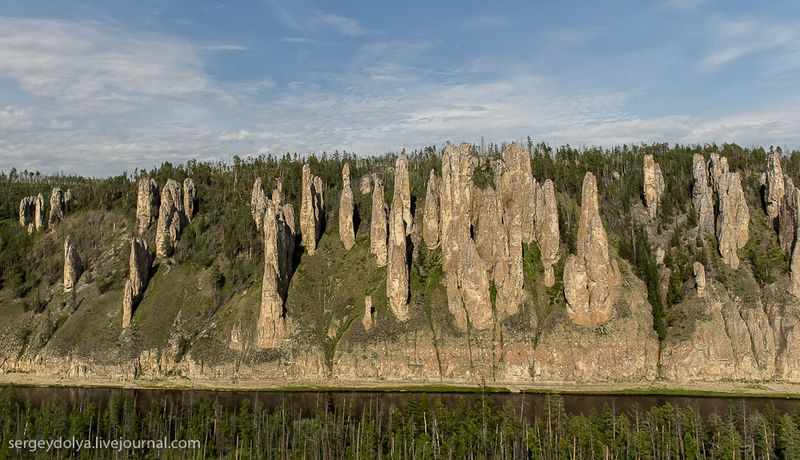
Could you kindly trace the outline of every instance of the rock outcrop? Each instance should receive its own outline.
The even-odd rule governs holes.
[[[65,292],[71,292],[74,288],[82,272],[82,263],[75,246],[72,240],[71,236],[66,236],[64,244],[64,259],[63,282],[63,287]]]
[[[797,233],[795,233],[795,242],[792,244],[790,264],[790,277],[789,292],[800,299],[800,245],[797,240]],[[800,228],[800,213],[797,212],[797,204],[800,203],[800,189],[792,187],[792,196],[786,195],[784,202],[793,202],[792,206],[794,213],[794,229]]]
[[[138,237],[131,238],[131,245],[129,261],[129,275],[124,290],[122,308],[122,326],[123,330],[129,327],[134,310],[143,297],[149,279],[153,258],[145,240]]]
[[[342,243],[346,250],[350,250],[355,245],[355,236],[353,219],[354,211],[353,195],[350,183],[350,177],[349,166],[346,162],[342,170],[343,186],[340,198],[339,211],[339,235]]]
[[[396,160],[394,172],[394,188],[392,202],[394,202],[395,197],[400,197],[402,204],[402,217],[405,224],[406,235],[410,235],[413,230],[413,217],[411,209],[410,180],[409,181],[408,162],[406,156],[402,153]]]
[[[720,157],[720,155],[716,153],[711,153],[709,162],[708,163],[709,177],[713,191],[718,193],[720,179],[724,173],[729,172],[728,159],[725,157]]]
[[[439,224],[440,219],[439,212],[439,183],[434,169],[432,169],[429,176],[426,189],[426,195],[423,213],[422,231],[423,239],[428,249],[432,250],[439,247],[440,239],[439,235],[440,231]]]
[[[644,200],[648,213],[651,218],[655,218],[665,187],[665,183],[660,166],[656,163],[652,154],[647,154],[644,156],[643,169],[643,178]]]
[[[173,253],[175,245],[178,240],[186,222],[184,210],[183,191],[180,184],[176,180],[169,179],[162,189],[156,232],[156,257],[163,258],[169,257]]]
[[[749,211],[741,184],[739,173],[724,172],[717,180],[717,184],[719,204],[719,213],[716,229],[719,250],[726,264],[734,270],[738,269],[739,264],[738,251],[747,243],[749,236]]]
[[[796,233],[799,204],[796,200],[796,189],[791,178],[787,174],[784,177],[784,198],[781,202],[779,213],[776,220],[776,223],[779,245],[786,255],[791,255],[796,238]]]
[[[387,208],[384,199],[385,192],[381,178],[375,177],[373,190],[370,229],[370,252],[375,255],[378,267],[386,266],[387,262],[387,239],[388,235],[387,222]]]
[[[57,187],[52,189],[50,200],[50,212],[48,218],[48,228],[53,228],[56,223],[60,222],[63,218],[65,206],[64,193],[61,188]]]
[[[365,308],[364,313],[362,319],[362,324],[365,331],[369,331],[372,327],[374,323],[374,310],[371,296],[367,295],[364,300]]]
[[[606,233],[600,216],[596,180],[592,173],[586,173],[582,187],[581,210],[576,246],[576,254],[568,256],[564,269],[563,281],[569,319],[578,325],[588,327],[597,327],[608,321],[612,314],[620,280],[620,274],[616,262],[609,254]]]
[[[264,256],[264,272],[262,281],[261,304],[257,327],[258,343],[259,348],[274,348],[280,346],[285,334],[284,314],[283,309],[292,269],[292,259],[294,235],[293,229],[287,222],[288,217],[293,220],[293,212],[289,213],[285,212],[287,208],[278,206],[271,200],[267,200],[265,214],[263,218]]]
[[[155,220],[159,203],[159,195],[156,181],[154,179],[142,178],[138,181],[136,220],[137,235],[142,235],[147,231],[151,223]]]
[[[696,214],[700,230],[708,234],[714,234],[714,200],[712,188],[708,184],[708,172],[705,158],[700,154],[693,154],[693,161],[692,201],[695,214]]]
[[[554,286],[555,281],[554,266],[558,261],[559,257],[560,235],[557,204],[554,183],[548,178],[540,189],[536,183],[534,218],[535,226],[535,235],[544,268],[544,284],[548,287]]]
[[[191,223],[196,212],[196,204],[197,200],[196,193],[196,188],[195,184],[191,178],[185,178],[183,184],[183,195],[184,205],[183,205],[186,222]]]
[[[359,189],[361,194],[364,195],[370,194],[372,190],[372,181],[373,179],[371,175],[363,175],[360,180]]]
[[[695,284],[698,297],[706,297],[706,278],[705,269],[702,263],[698,262],[693,262],[693,272],[695,280]]]
[[[469,325],[478,330],[484,330],[492,325],[491,299],[489,294],[490,280],[484,264],[478,253],[475,241],[471,238],[470,229],[472,218],[473,165],[472,146],[466,143],[459,146],[448,145],[445,149],[442,161],[442,176],[440,190],[440,225],[443,266],[446,276],[448,307],[459,329],[466,330]]]
[[[399,322],[408,320],[409,273],[406,240],[406,223],[403,218],[404,204],[400,194],[395,194],[390,212],[389,223],[389,236],[387,260],[386,289],[390,309]]]
[[[45,217],[45,205],[44,196],[40,193],[34,198],[34,212],[33,221],[35,230],[40,230],[44,227]]]
[[[784,186],[784,176],[781,164],[781,149],[777,148],[770,152],[768,156],[768,164],[765,177],[764,192],[765,209],[768,216],[771,220],[775,220],[779,214],[785,191]]]
[[[261,177],[257,177],[254,182],[251,194],[250,208],[252,216],[258,230],[262,229],[264,214],[266,211],[266,197],[262,185]]]
[[[300,220],[301,242],[308,254],[313,256],[316,251],[316,245],[322,229],[322,222],[324,210],[322,192],[322,183],[321,178],[314,176],[311,172],[309,164],[304,164],[302,172],[302,192],[301,199]]]
[[[19,210],[19,224],[24,227],[27,227],[33,223],[34,212],[36,201],[35,197],[29,196],[30,197],[25,197],[20,201]]]
[[[535,200],[535,192],[534,181],[532,173],[530,156],[527,151],[516,143],[511,143],[502,151],[502,166],[500,171],[495,172],[496,180],[499,172],[499,183],[497,188],[501,195],[503,213],[508,224],[519,225],[523,243],[530,244],[534,238],[534,211],[533,204]]]

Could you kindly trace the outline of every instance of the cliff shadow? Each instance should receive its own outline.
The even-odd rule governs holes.
[[[358,205],[354,206],[353,214],[352,218],[353,224],[354,235],[357,235],[361,224],[361,218]]]

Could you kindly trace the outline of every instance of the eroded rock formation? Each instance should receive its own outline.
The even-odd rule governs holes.
[[[156,219],[156,214],[159,204],[159,197],[157,185],[154,179],[142,178],[138,181],[136,220],[137,235],[142,235],[146,232],[150,225]]]
[[[796,189],[791,178],[787,174],[784,177],[784,195],[776,221],[779,245],[786,255],[791,255],[796,238],[796,234],[798,210],[798,203],[796,200]]]
[[[350,177],[349,166],[346,162],[342,170],[343,186],[340,198],[339,211],[339,235],[342,243],[346,250],[350,250],[355,245],[355,236],[353,219],[354,211],[353,195],[350,183]]]
[[[369,331],[372,327],[374,323],[374,310],[371,296],[367,295],[364,300],[365,308],[364,313],[362,319],[362,324],[365,331]]]
[[[693,272],[695,280],[695,284],[698,297],[705,297],[706,293],[706,278],[705,269],[702,263],[698,262],[693,262]]]
[[[535,200],[535,192],[534,181],[531,168],[530,156],[527,151],[516,143],[511,143],[502,152],[502,165],[499,169],[496,165],[495,179],[499,178],[498,190],[501,195],[503,213],[506,217],[505,221],[510,224],[519,225],[522,239],[521,241],[528,244],[534,240],[534,210],[532,205]]]
[[[426,189],[426,195],[423,213],[422,231],[423,239],[428,249],[431,250],[438,248],[440,241],[439,232],[440,234],[439,223],[440,218],[439,213],[439,185],[435,170],[431,169]]]
[[[64,194],[61,188],[57,187],[52,189],[50,200],[50,212],[48,218],[48,228],[53,228],[56,223],[60,222],[63,218],[65,206]]]
[[[413,217],[411,207],[410,184],[407,157],[402,153],[396,160],[394,172],[395,176],[394,187],[392,202],[394,202],[395,197],[400,197],[402,204],[402,217],[405,224],[406,235],[410,235],[413,230]]]
[[[262,280],[261,305],[257,327],[257,340],[259,348],[274,348],[280,346],[285,334],[286,327],[284,321],[283,309],[289,284],[290,275],[292,271],[292,260],[294,236],[294,230],[286,220],[293,219],[293,212],[287,213],[287,209],[291,211],[291,204],[283,207],[278,206],[271,200],[267,200],[265,213],[263,219],[264,254],[264,272]]]
[[[145,240],[138,237],[131,238],[131,244],[129,262],[129,276],[124,289],[122,308],[122,328],[125,329],[129,327],[134,310],[143,297],[149,279],[153,258]]]
[[[40,193],[34,198],[34,213],[33,220],[34,226],[36,230],[40,230],[44,227],[45,217],[45,205],[44,196]]]
[[[71,292],[74,288],[82,272],[82,263],[71,237],[69,235],[65,238],[64,247],[64,259],[63,282],[63,287],[65,292]]]
[[[472,218],[473,165],[472,148],[471,144],[462,144],[458,147],[449,144],[445,149],[442,162],[442,175],[440,191],[441,244],[443,260],[443,266],[446,276],[448,307],[459,329],[466,330],[469,325],[478,330],[488,329],[492,323],[491,299],[489,294],[490,280],[484,264],[478,253],[475,241],[471,238],[470,229]]]
[[[708,163],[709,177],[713,191],[719,193],[719,181],[723,174],[729,172],[728,160],[726,157],[722,157],[716,153],[711,153],[709,162]]]
[[[19,224],[24,227],[27,227],[33,223],[33,219],[35,206],[36,197],[28,196],[30,197],[25,197],[20,201],[19,210]]]
[[[387,260],[386,285],[386,290],[390,308],[395,317],[400,321],[404,321],[408,319],[409,275],[406,240],[406,223],[403,218],[404,204],[400,194],[395,194],[390,212],[389,223],[389,236]]]
[[[359,189],[361,194],[364,195],[370,194],[372,190],[372,181],[373,179],[371,175],[363,175],[360,180]]]
[[[324,206],[322,194],[323,188],[321,178],[313,175],[310,169],[310,165],[304,164],[302,172],[302,188],[300,218],[300,228],[302,240],[302,244],[309,255],[314,255],[316,251],[316,245],[322,229],[322,222],[324,210]]]
[[[257,177],[254,182],[251,194],[250,208],[252,216],[258,230],[262,229],[264,214],[266,211],[266,197],[262,185],[261,177]]]
[[[620,279],[619,269],[609,253],[606,233],[600,216],[596,180],[592,173],[586,173],[582,187],[581,204],[581,211],[576,246],[576,254],[568,256],[564,269],[563,279],[565,295],[567,302],[567,314],[575,324],[587,327],[596,327],[608,321],[612,314]]]
[[[540,252],[541,258],[544,268],[544,284],[548,287],[554,286],[555,281],[554,266],[558,261],[559,257],[560,235],[557,204],[554,183],[548,178],[540,188],[536,185],[534,216],[535,226],[535,236]]]
[[[764,198],[767,216],[772,220],[776,219],[779,214],[785,191],[784,184],[784,176],[781,164],[781,149],[777,148],[770,152],[768,156],[768,163],[765,178]]]
[[[643,169],[643,178],[644,200],[648,213],[651,218],[655,218],[665,188],[665,184],[661,169],[658,163],[656,163],[652,154],[647,154],[644,156]]]
[[[178,240],[186,222],[186,217],[184,211],[183,191],[180,184],[173,179],[169,179],[164,186],[161,193],[161,199],[156,231],[156,257],[163,258],[169,257],[173,253],[175,245]]]
[[[702,154],[693,154],[693,161],[692,203],[698,221],[698,225],[701,231],[710,234],[714,234],[714,200],[712,188],[708,184],[708,172],[705,159]]]
[[[749,211],[742,188],[739,173],[724,172],[717,180],[717,185],[719,204],[719,215],[717,219],[716,233],[720,252],[726,264],[735,270],[739,268],[738,250],[746,244],[749,237]]]
[[[196,212],[196,204],[197,200],[196,193],[196,188],[195,184],[191,178],[185,178],[183,184],[184,214],[188,223],[191,223]]]
[[[375,255],[378,267],[386,266],[387,262],[387,239],[388,235],[387,220],[387,208],[384,199],[385,192],[381,178],[375,177],[373,190],[370,229],[370,252]]]

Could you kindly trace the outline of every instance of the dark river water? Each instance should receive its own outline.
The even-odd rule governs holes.
[[[548,395],[538,393],[454,393],[380,392],[288,392],[128,389],[0,386],[0,398],[8,395],[35,406],[57,401],[75,404],[90,401],[101,408],[106,407],[110,399],[131,399],[135,402],[137,410],[144,412],[154,405],[174,407],[177,411],[188,411],[205,401],[217,402],[227,409],[233,409],[244,404],[273,408],[284,406],[302,414],[311,414],[320,410],[348,410],[357,415],[368,409],[395,407],[400,409],[426,398],[430,401],[439,401],[447,407],[479,404],[491,400],[503,405],[510,404],[519,415],[530,420],[545,413]],[[714,413],[721,415],[732,409],[740,411],[775,409],[779,412],[796,413],[800,408],[800,400],[784,398],[738,397],[704,397],[690,396],[566,394],[561,395],[567,414],[587,414],[594,410],[600,410],[607,406],[616,412],[633,412],[667,404],[684,407],[696,407],[702,416],[706,417]]]

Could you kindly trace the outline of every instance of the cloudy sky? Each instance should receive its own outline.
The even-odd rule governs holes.
[[[267,0],[249,2],[139,1],[0,0],[0,170],[23,169],[104,176],[172,161],[229,159],[233,155],[300,153],[345,150],[367,155],[452,141],[496,141],[532,138],[553,144],[594,145],[664,141],[672,143],[737,142],[744,145],[781,145],[790,149],[800,147],[800,2],[793,0],[766,2],[707,0],[673,0],[602,2],[375,1]]]

